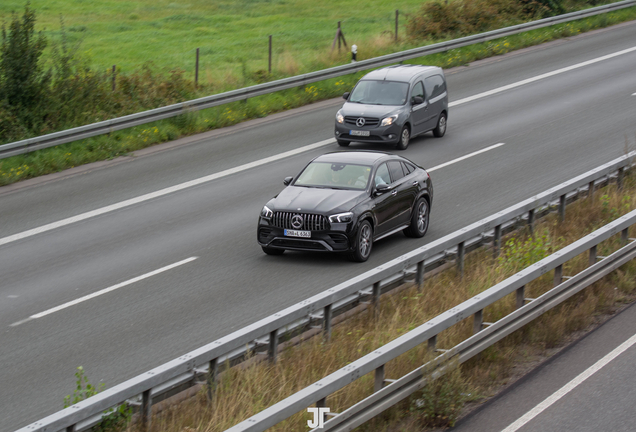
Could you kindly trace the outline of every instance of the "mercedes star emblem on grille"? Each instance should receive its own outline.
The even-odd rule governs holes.
[[[365,119],[361,117],[356,120],[356,126],[359,127],[363,127],[365,124]]]
[[[302,228],[303,224],[303,217],[300,215],[294,215],[291,220],[291,224],[293,228],[298,229]]]

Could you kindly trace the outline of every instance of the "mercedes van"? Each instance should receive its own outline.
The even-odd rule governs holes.
[[[445,77],[442,68],[432,66],[410,65],[395,65],[373,71],[361,78],[352,91],[344,93],[343,97],[346,101],[336,115],[335,128],[335,138],[340,146],[347,146],[352,142],[368,142],[392,144],[401,150],[406,149],[412,137],[431,131],[435,137],[443,137],[446,131],[448,116],[448,95]]]

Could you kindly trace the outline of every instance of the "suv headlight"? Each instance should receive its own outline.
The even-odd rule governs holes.
[[[273,211],[266,206],[265,205],[261,211],[260,216],[266,219],[271,219],[271,218],[273,215]]]
[[[344,122],[344,117],[340,111],[338,111],[336,115],[336,121],[341,124],[345,123]]]
[[[351,212],[345,212],[347,213],[342,213],[329,216],[329,219],[330,223],[344,223],[351,222],[353,218],[353,213]]]
[[[380,126],[385,126],[392,125],[396,120],[397,122],[398,114],[395,114],[393,115],[382,119]]]

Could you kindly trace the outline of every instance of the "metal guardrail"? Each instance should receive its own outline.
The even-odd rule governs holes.
[[[532,228],[536,210],[557,203],[559,213],[564,219],[567,197],[586,189],[592,195],[596,184],[615,174],[620,185],[625,167],[631,166],[631,161],[636,152],[632,152],[597,168],[428,244],[259,321],[147,372],[124,382],[19,430],[19,432],[49,432],[72,428],[75,432],[79,432],[98,422],[103,412],[124,403],[141,399],[141,418],[149,418],[152,402],[175,388],[194,385],[199,377],[205,373],[210,384],[214,382],[219,364],[245,350],[246,346],[267,345],[270,358],[275,361],[280,337],[285,332],[311,320],[321,319],[325,337],[330,338],[332,319],[338,310],[344,310],[364,296],[371,296],[373,302],[377,304],[383,286],[403,277],[407,274],[413,274],[418,284],[422,284],[426,268],[434,267],[451,256],[455,257],[459,270],[463,269],[463,260],[467,245],[482,244],[485,238],[493,241],[494,249],[499,249],[502,227],[522,221]]]
[[[341,413],[324,423],[321,431],[349,431],[419,390],[429,382],[443,375],[446,370],[464,362],[618,268],[636,257],[636,240],[597,263],[596,246],[619,232],[625,244],[628,240],[628,228],[636,223],[636,210],[629,213],[503,281],[365,356],[230,429],[226,432],[262,432],[313,404],[324,407],[328,396],[340,390],[366,374],[375,372],[375,393]],[[423,366],[384,387],[385,364],[423,343],[434,350],[437,334],[472,316],[474,317],[474,335]],[[524,306],[522,302],[517,302],[517,310],[485,328],[482,319],[484,309],[505,297],[516,292],[517,298],[523,300],[525,285],[555,269],[554,288]],[[563,264],[588,250],[590,254],[590,267],[563,282],[562,274]]]
[[[625,0],[619,2],[509,27],[462,38],[408,50],[358,62],[261,84],[138,113],[105,121],[6,144],[0,146],[0,159],[99,135],[168,118],[195,111],[255,97],[324,80],[420,57],[426,55],[437,53],[552,25],[559,24],[621,9],[636,5],[636,0]]]

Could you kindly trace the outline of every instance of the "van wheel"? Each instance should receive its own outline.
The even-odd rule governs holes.
[[[411,218],[410,226],[403,230],[404,234],[408,237],[419,238],[424,236],[428,230],[430,209],[427,200],[424,198],[420,198],[416,203]]]
[[[408,147],[410,139],[410,133],[409,128],[405,125],[402,129],[402,130],[400,134],[400,138],[397,144],[396,148],[400,150],[404,150]]]
[[[373,243],[373,230],[368,220],[364,220],[360,225],[356,234],[355,241],[354,250],[351,251],[349,255],[349,260],[357,262],[365,262],[369,258]]]
[[[443,137],[445,134],[447,126],[447,117],[446,113],[442,112],[440,115],[436,128],[433,131],[434,136],[437,137]]]
[[[336,140],[339,146],[345,147],[349,146],[350,142],[348,141],[346,141],[338,139]]]

